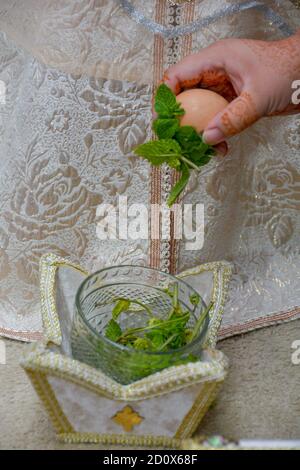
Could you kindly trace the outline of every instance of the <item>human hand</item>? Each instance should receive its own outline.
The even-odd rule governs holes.
[[[245,39],[227,39],[221,40],[195,54],[189,55],[165,72],[163,80],[176,94],[186,89],[197,87],[210,89],[220,94],[230,102],[228,106],[211,120],[203,133],[203,137],[206,142],[213,145],[217,145],[217,149],[225,155],[227,148],[226,139],[242,131],[262,117],[300,112],[300,105],[292,104],[291,99],[293,93],[292,84],[294,80],[300,80],[300,30],[295,35],[283,40],[275,41],[265,41]]]

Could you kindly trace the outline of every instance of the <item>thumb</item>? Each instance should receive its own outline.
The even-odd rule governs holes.
[[[227,138],[241,132],[259,119],[262,115],[257,108],[257,106],[250,92],[244,91],[222,111],[217,114],[208,124],[203,134],[203,138],[206,143],[213,145],[215,145],[223,141]]]

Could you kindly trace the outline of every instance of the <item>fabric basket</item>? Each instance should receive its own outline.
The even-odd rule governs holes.
[[[220,324],[231,273],[231,265],[226,262],[216,262],[202,265],[179,274],[177,278],[183,278],[197,289],[206,302],[213,300],[213,307],[210,312],[210,323],[201,360],[192,363],[171,367],[128,385],[121,385],[97,370],[72,358],[70,342],[75,293],[84,276],[89,275],[83,268],[53,254],[47,254],[41,258],[40,269],[41,306],[44,330],[44,340],[30,345],[22,363],[49,415],[60,440],[71,443],[85,442],[134,446],[180,448],[184,439],[190,438],[213,401],[227,373],[228,363],[223,353],[215,349],[218,330]]]

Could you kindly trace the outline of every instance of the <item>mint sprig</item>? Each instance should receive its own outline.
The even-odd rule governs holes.
[[[128,310],[130,306],[130,301],[127,299],[119,298],[112,311],[112,317],[115,321],[120,315],[120,314]]]
[[[170,118],[157,118],[153,123],[153,129],[159,139],[169,139],[173,138],[175,134],[179,129],[179,120],[176,118],[168,119]]]
[[[105,334],[106,337],[112,341],[117,342],[121,336],[122,334],[122,330],[119,324],[112,318],[108,323],[106,327]]]
[[[133,150],[135,154],[148,160],[152,165],[159,166],[164,163],[182,173],[180,179],[174,186],[171,191],[167,201],[168,206],[171,207],[183,191],[188,183],[191,169],[200,171],[200,167],[208,163],[215,152],[213,147],[204,143],[202,136],[191,126],[181,126],[179,118],[186,112],[177,101],[176,96],[167,85],[161,84],[156,91],[154,108],[158,116],[153,123],[153,129],[159,140],[153,140],[138,146]]]
[[[168,86],[162,83],[158,88],[156,93],[154,109],[160,118],[171,119],[177,116],[183,115],[184,111],[180,104],[176,101],[176,96]]]
[[[167,293],[171,299],[171,308],[169,313],[165,319],[159,318],[153,314],[149,306],[136,299],[127,299],[125,298],[115,299],[115,304],[112,310],[112,317],[108,323],[105,330],[105,336],[110,340],[137,350],[160,351],[166,351],[172,349],[177,349],[182,347],[196,339],[199,335],[205,319],[209,313],[212,307],[212,303],[201,314],[191,330],[188,326],[191,316],[190,311],[183,308],[183,306],[178,297],[178,285],[176,282],[171,289],[167,289]],[[118,322],[118,318],[121,313],[129,314],[131,309],[131,304],[136,304],[142,307],[142,310],[146,310],[149,316],[144,326],[138,327],[129,327],[123,330]],[[197,306],[201,300],[199,295],[194,295],[190,300],[194,306]],[[136,316],[140,313],[136,311]]]
[[[135,153],[143,157],[149,161],[153,166],[158,166],[164,163],[168,163],[172,168],[180,169],[181,146],[173,139],[164,139],[162,140],[150,141],[140,145],[140,146],[135,149]]]
[[[186,186],[188,182],[190,175],[190,171],[186,164],[182,167],[181,172],[181,177],[179,181],[175,184],[171,190],[168,198],[167,201],[168,206],[171,207],[179,196]]]
[[[120,376],[125,378],[123,383],[129,383],[168,367],[194,362],[200,359],[200,344],[196,345],[196,341],[202,335],[205,322],[210,312],[212,305],[205,309],[202,309],[196,320],[194,315],[195,307],[202,303],[199,295],[195,293],[190,298],[191,305],[189,309],[180,299],[180,293],[178,282],[175,281],[161,291],[169,296],[169,310],[163,318],[157,315],[157,311],[152,311],[151,307],[158,304],[149,299],[147,304],[138,298],[115,298],[109,303],[112,307],[112,317],[105,327],[104,334],[111,341],[127,348],[119,351],[120,355],[118,360],[108,362],[106,369],[107,373],[115,378]],[[133,314],[137,316],[143,314],[142,325],[138,320],[136,328],[132,322]],[[103,355],[105,345],[100,342],[98,348],[99,354]],[[184,350],[180,349],[195,341],[195,344]],[[146,310],[148,314],[147,318],[143,315]],[[135,304],[142,308],[136,309]],[[126,315],[131,316],[126,319]],[[167,352],[171,354],[161,354]]]

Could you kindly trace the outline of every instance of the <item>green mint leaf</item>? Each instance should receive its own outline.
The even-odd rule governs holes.
[[[176,168],[178,165],[178,158],[181,154],[181,148],[179,144],[174,140],[170,139],[162,139],[160,140],[147,142],[138,146],[134,149],[134,153],[146,159],[153,165],[158,166],[163,163],[167,163],[171,166]]]
[[[124,299],[119,299],[117,303],[115,305],[112,311],[112,317],[115,321],[121,313],[129,309],[130,305],[130,300]]]
[[[184,111],[181,106],[176,100],[176,96],[168,86],[162,83],[157,89],[155,97],[155,103],[154,108],[156,112],[160,118],[172,118],[175,116],[179,116],[184,114]]]
[[[147,350],[151,349],[151,344],[149,340],[145,338],[138,338],[133,342],[132,347],[137,350]]]
[[[176,96],[173,92],[170,87],[168,87],[164,82],[157,87],[155,98],[157,102],[163,102],[170,107],[174,106],[176,103]]]
[[[209,145],[204,143],[201,135],[191,126],[181,126],[176,132],[174,138],[180,145],[182,147],[183,155],[199,167],[204,165],[209,162],[211,157],[215,152],[213,147]]]
[[[128,347],[133,347],[133,343],[138,339],[137,335],[132,335],[130,336],[121,336],[117,341],[118,343]],[[126,333],[126,330],[125,331]]]
[[[117,342],[120,337],[122,334],[122,330],[118,323],[113,319],[111,319],[108,323],[106,327],[105,334],[106,338],[110,339],[112,341]]]
[[[179,127],[179,123],[178,119],[174,118],[175,119],[156,119],[153,123],[153,129],[159,139],[167,139],[172,138]]]
[[[203,166],[210,162],[211,159],[213,154],[207,154],[201,157],[198,157],[196,161],[195,159],[195,163],[196,163],[198,167]]]
[[[202,138],[192,126],[182,126],[176,131],[175,138],[183,149],[184,149],[192,142],[200,143],[203,142]]]
[[[197,306],[199,304],[200,300],[200,295],[195,293],[196,294],[192,294],[190,297],[190,301],[192,305]]]
[[[155,98],[155,110],[159,115],[168,117],[173,114],[172,113],[173,110],[177,103],[175,94],[172,91],[166,84],[162,84],[157,88]]]
[[[204,165],[208,163],[214,153],[214,151],[212,147],[208,145],[203,142],[198,143],[190,142],[183,151],[184,156],[185,156],[191,161],[199,167]]]
[[[178,158],[174,157],[172,157],[168,162],[168,164],[170,167],[175,169],[179,171],[180,169],[181,171],[181,162]]]
[[[166,340],[164,333],[159,330],[157,330],[147,333],[147,338],[151,341],[152,347],[155,350],[157,350],[161,348],[164,344]]]
[[[173,110],[173,115],[177,117],[181,116],[185,114],[185,110],[183,109],[179,103],[178,102],[176,106]]]
[[[168,206],[171,207],[178,197],[182,192],[186,186],[188,182],[190,174],[190,172],[187,166],[188,165],[183,165],[182,174],[180,179],[173,187],[169,195],[167,202]]]
[[[191,329],[185,329],[184,336],[185,336],[184,340],[185,338],[185,344],[190,343],[191,340],[193,336],[193,330]]]

